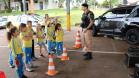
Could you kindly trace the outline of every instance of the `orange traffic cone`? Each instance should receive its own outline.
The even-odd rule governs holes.
[[[0,78],[6,78],[5,73],[2,71],[0,71]]]
[[[73,47],[76,49],[78,49],[82,47],[81,43],[81,39],[80,32],[78,29],[76,36],[76,38],[75,45]]]
[[[62,61],[69,60],[68,53],[67,55],[67,50],[64,46],[63,51],[63,53],[61,59]]]
[[[55,66],[53,60],[53,55],[49,55],[49,61],[48,68],[48,72],[46,72],[47,75],[52,76],[56,75],[56,74],[59,72],[55,70]]]

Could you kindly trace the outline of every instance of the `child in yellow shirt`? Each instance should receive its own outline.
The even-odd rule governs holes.
[[[10,49],[11,47],[12,53],[14,58],[13,58],[15,62],[15,64],[17,68],[16,71],[17,69],[18,78],[27,78],[24,74],[23,65],[24,67],[23,58],[22,60],[23,56],[23,53],[20,39],[18,37],[19,33],[16,27],[12,27],[14,28],[11,28],[8,35],[8,39],[10,43],[9,44]]]
[[[61,56],[63,52],[63,40],[64,32],[62,28],[60,23],[57,23],[55,29],[56,43],[56,54],[58,58],[61,57]]]
[[[13,62],[12,52],[10,48],[9,49],[9,53],[10,51],[9,58],[9,62],[10,68],[15,68],[14,61]],[[6,26],[6,28],[7,32],[6,33],[8,37],[9,33],[10,30],[13,26],[12,22],[8,22]],[[9,45],[9,42],[8,43]]]
[[[42,53],[42,47],[44,47],[45,51],[47,51],[47,47],[45,46],[45,42],[44,41],[45,35],[40,24],[37,24],[37,29],[36,27],[37,32],[36,35],[38,43],[38,44],[40,47],[40,57],[44,57],[44,55]]]
[[[32,53],[32,35],[28,33],[31,33],[29,32],[28,31],[28,30],[26,26],[26,24],[22,23],[20,25],[20,31],[21,31],[20,35],[23,45],[23,51],[25,54],[25,59],[26,71],[31,72],[32,72],[31,66],[32,67],[33,66],[32,61],[31,55]]]
[[[33,37],[35,32],[34,31],[32,27],[32,21],[27,21],[27,27],[28,31],[32,37],[32,52],[31,57],[34,62],[36,59],[37,59],[35,55],[34,46],[34,38]]]
[[[46,31],[47,45],[47,49],[49,54],[53,54],[55,52],[53,51],[54,47],[55,35],[54,29],[55,31],[54,26],[54,24],[53,23],[49,23],[47,26]]]

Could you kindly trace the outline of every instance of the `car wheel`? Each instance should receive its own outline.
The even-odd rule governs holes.
[[[97,27],[95,26],[93,26],[93,35],[94,37],[98,35],[97,33],[98,33]]]
[[[139,30],[135,29],[131,29],[127,31],[126,34],[126,39],[128,43],[134,45],[139,44]]]

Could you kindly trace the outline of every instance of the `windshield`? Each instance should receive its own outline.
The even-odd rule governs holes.
[[[118,8],[119,9],[115,8],[117,9],[112,9],[103,14],[102,17],[111,18],[122,18],[127,16],[132,12],[132,8],[120,8],[122,9]]]

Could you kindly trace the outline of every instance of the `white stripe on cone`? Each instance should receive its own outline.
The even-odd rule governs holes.
[[[50,70],[54,70],[55,68],[55,66],[48,66],[49,71]]]
[[[75,42],[75,44],[81,44],[81,42]]]
[[[81,40],[80,37],[76,37],[76,40]]]
[[[51,58],[49,58],[49,62],[53,62],[53,59]]]
[[[63,48],[64,51],[66,51],[66,48]]]
[[[67,53],[63,53],[63,56],[67,56]]]

